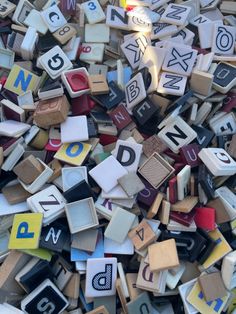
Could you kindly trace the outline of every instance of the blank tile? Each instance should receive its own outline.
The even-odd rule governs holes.
[[[80,141],[85,141],[89,139],[88,131],[87,118],[86,116],[77,116],[73,117],[67,117],[67,119],[62,123],[61,124],[61,142],[64,143],[70,143]]]
[[[110,156],[103,161],[98,165],[91,170],[89,172],[90,175],[105,192],[108,192],[118,184],[117,180],[127,173],[127,170],[112,156]]]

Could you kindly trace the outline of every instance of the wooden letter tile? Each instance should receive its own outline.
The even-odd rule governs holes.
[[[150,266],[150,270],[155,272],[156,271],[172,268],[179,266],[179,260],[176,247],[176,244],[174,239],[169,239],[171,240],[167,240],[153,244],[148,247],[148,253]]]
[[[138,226],[131,230],[128,234],[129,237],[132,241],[134,245],[137,250],[141,250],[148,246],[151,243],[156,240],[156,236],[149,224],[144,220],[138,225]]]

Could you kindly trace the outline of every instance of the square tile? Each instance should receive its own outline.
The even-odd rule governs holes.
[[[161,185],[173,174],[174,170],[174,168],[163,158],[157,153],[153,153],[141,166],[138,171],[142,176],[143,177],[156,189]]]
[[[221,25],[214,25],[213,36],[212,46],[211,51],[217,54],[224,55],[231,55],[234,53],[234,49],[236,36],[235,27],[231,26]]]
[[[171,4],[169,4],[162,15],[160,21],[165,23],[177,25],[184,25],[188,18],[191,8],[188,6],[181,5],[173,3]]]
[[[122,188],[129,197],[132,197],[141,191],[145,188],[145,186],[135,172],[131,172],[126,175],[122,177],[119,179],[118,180],[119,183]]]
[[[197,55],[197,50],[195,50],[188,47],[190,46],[184,45],[177,45],[173,46],[173,44],[171,44],[166,55],[162,68],[165,71],[172,72],[177,74],[189,76],[191,74]]]
[[[90,25],[91,24],[95,24],[104,20],[105,20],[106,17],[102,8],[100,4],[97,0],[91,0],[93,1],[88,1],[81,4],[81,6],[84,11],[86,17]]]
[[[113,155],[125,169],[129,172],[136,172],[139,164],[142,152],[142,144],[135,143],[127,141],[119,140],[116,143],[116,147],[112,153]]]
[[[57,159],[72,165],[79,166],[83,163],[91,149],[92,145],[80,142],[74,142],[76,143],[64,144],[62,145],[54,156]]]
[[[52,314],[56,314],[62,313],[65,308],[70,304],[58,288],[48,279],[44,281],[34,290],[21,301],[21,308],[24,312],[29,313],[36,313],[40,311],[38,310],[44,308],[46,304],[50,305],[51,313]],[[46,299],[48,303],[45,303]],[[44,303],[44,307],[43,306]]]
[[[88,132],[87,117],[85,116],[77,116],[73,117],[67,117],[67,119],[62,123],[61,124],[61,142],[64,143],[70,143],[80,141],[85,141],[89,139]]]
[[[167,240],[153,244],[148,247],[148,253],[150,266],[150,270],[155,272],[156,271],[173,268],[177,266],[179,266],[179,260],[177,252],[176,244],[174,239],[169,239],[171,240]]]
[[[40,235],[42,226],[43,214],[41,213],[32,213],[28,214],[16,214],[14,218],[8,247],[10,249],[34,249],[38,248],[39,244]]]
[[[61,27],[65,25],[67,22],[64,16],[60,10],[57,5],[54,4],[41,12],[42,17],[45,23],[48,27],[51,33],[55,32],[56,31]]]
[[[173,152],[178,153],[180,148],[190,143],[197,137],[197,133],[181,118],[178,116],[158,133],[158,137],[170,148]]]
[[[117,258],[94,258],[87,260],[86,279],[85,297],[100,297],[112,295],[116,295],[116,289],[115,285],[117,276]]]
[[[147,35],[140,32],[140,33],[135,34],[135,36],[128,38],[130,39],[125,40],[121,47],[122,50],[129,62],[132,68],[135,69],[139,66],[147,46],[150,44],[150,39]]]
[[[84,180],[88,183],[87,168],[88,167],[83,166],[79,166],[77,167],[64,167],[62,168],[62,172],[63,190],[64,192],[72,187],[77,184]]]
[[[55,47],[51,49],[40,57],[38,60],[41,65],[51,78],[54,79],[58,78],[61,74],[62,72],[71,68],[72,68],[72,64],[71,62],[63,51],[59,46],[55,46]]]
[[[146,98],[146,89],[144,83],[143,77],[141,73],[139,73],[133,77],[126,85],[125,87],[125,91],[127,107],[129,109],[131,109],[138,104],[143,100]]]
[[[38,192],[27,199],[27,203],[29,208],[34,212],[43,214],[43,224],[46,225],[55,220],[59,217],[64,213],[65,201],[62,195],[56,187],[57,186],[51,186],[47,188],[42,190],[43,191]]]
[[[97,215],[94,204],[92,197],[85,199],[71,203],[67,203],[65,206],[65,210],[70,230],[71,234],[72,234],[85,230],[89,229],[98,225],[99,224]]]
[[[136,216],[128,211],[118,207],[115,211],[105,231],[104,235],[108,238],[119,243],[123,243],[128,234],[128,233],[134,222]],[[119,227],[122,225],[122,228]]]
[[[90,175],[105,192],[108,192],[118,184],[117,180],[127,173],[127,170],[112,156],[110,156],[103,161],[98,165],[91,170],[89,172]],[[106,170],[109,169],[109,171]]]
[[[219,298],[225,297],[227,295],[227,291],[224,285],[220,272],[213,272],[215,273],[206,274],[199,276],[198,281],[199,284],[203,293],[204,297],[207,302],[213,301]]]
[[[160,79],[157,90],[159,92],[157,93],[171,95],[180,96],[184,95],[185,90],[187,81],[187,77],[182,75],[173,74],[168,72],[162,72],[160,78]]]
[[[142,220],[142,222],[137,226],[131,230],[128,234],[129,237],[132,241],[134,245],[137,250],[142,250],[147,247],[150,243],[154,242],[156,238],[156,234],[153,231],[149,224],[144,220]]]

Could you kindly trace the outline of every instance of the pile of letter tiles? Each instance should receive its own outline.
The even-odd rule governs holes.
[[[0,0],[0,314],[198,314],[236,314],[236,0]]]

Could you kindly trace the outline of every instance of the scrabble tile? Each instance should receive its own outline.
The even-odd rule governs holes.
[[[111,5],[109,5],[107,6],[106,19],[106,24],[112,28],[122,29],[127,30],[128,26],[128,17],[127,13],[123,8]]]
[[[112,119],[114,124],[116,125],[117,129],[121,130],[127,126],[128,124],[132,122],[132,120],[128,112],[125,107],[121,104],[118,105],[118,106],[109,113],[109,115]]]
[[[132,112],[133,112],[134,117],[135,117],[139,124],[143,125],[144,124],[158,111],[158,107],[153,104],[149,99],[145,99],[142,103],[133,108]]]
[[[161,75],[157,90],[158,92],[162,94],[166,94],[180,96],[184,95],[187,80],[186,76],[168,73],[169,72],[162,72]]]
[[[138,171],[152,186],[156,189],[161,185],[171,176],[174,171],[174,168],[164,159],[157,153],[153,153],[141,166]]]
[[[190,86],[193,91],[202,95],[207,96],[210,94],[214,77],[211,73],[207,73],[195,70],[194,70],[191,75]]]
[[[206,302],[204,298],[203,292],[201,290],[200,285],[196,282],[187,297],[187,302],[189,303],[200,312],[206,312],[210,314],[217,313],[221,313],[229,297],[229,296],[228,292],[225,297],[216,299],[215,302]]]
[[[58,189],[54,186],[49,186],[51,187],[46,188],[27,199],[28,209],[29,207],[32,212],[43,214],[43,225],[46,225],[55,220],[59,217],[64,213],[65,201]]]
[[[142,290],[138,288],[137,289],[136,283],[138,274],[136,273],[126,273],[126,280],[128,288],[129,294],[131,300],[135,300],[138,295],[142,293]]]
[[[69,103],[65,95],[47,100],[40,100],[34,113],[34,119],[38,126],[48,126],[55,125],[61,123],[66,120],[67,115],[69,110]]]
[[[81,166],[79,167],[64,167],[63,166],[62,171],[63,191],[65,191],[72,187],[76,184],[82,182],[80,181],[84,180],[87,182],[88,182],[87,169],[85,166]]]
[[[192,9],[187,6],[176,4],[169,4],[162,15],[160,21],[166,23],[177,25],[184,25],[188,18],[189,14],[191,10]]]
[[[69,15],[76,16],[76,12],[77,8],[76,5],[76,1],[75,1],[64,0],[60,2],[60,10],[61,10],[63,14],[67,15],[67,14]]]
[[[212,200],[205,205],[208,207],[210,207],[215,209],[215,219],[217,224],[219,224],[230,221],[231,219],[226,207],[225,207],[223,202],[218,196],[216,199]]]
[[[158,22],[154,24],[151,34],[151,39],[153,40],[158,39],[162,39],[163,37],[172,35],[177,33],[177,26],[172,24],[164,23],[163,23]]]
[[[213,37],[212,52],[217,53],[223,55],[232,55],[234,51],[235,36],[236,36],[234,27],[230,26],[214,25]]]
[[[28,71],[21,67],[15,64],[14,64],[12,68],[5,84],[4,87],[14,93],[18,95],[30,90],[35,91],[38,85],[39,81],[39,77],[32,73],[32,72]]]
[[[95,258],[93,259],[87,259],[87,265],[86,274],[87,272],[86,280],[85,297],[100,297],[104,296],[115,295],[116,291],[115,284],[117,276],[117,258]]]
[[[173,72],[182,75],[190,76],[197,54],[197,51],[189,48],[188,46],[184,46],[178,45],[174,46],[172,45],[168,51],[164,60],[164,62],[162,68],[165,71]]]
[[[145,186],[136,174],[137,173],[131,172],[117,180],[119,181],[118,182],[122,188],[129,197],[132,197],[145,188]]]
[[[200,161],[198,157],[198,153],[200,152],[199,146],[196,143],[192,143],[192,144],[187,145],[180,148],[180,153],[182,158],[186,164],[190,165],[191,168],[193,168],[199,165]]]
[[[31,10],[24,21],[24,24],[30,27],[34,27],[38,33],[45,35],[48,30],[48,28],[42,17],[41,13],[38,11],[34,9],[32,10]]]
[[[163,225],[167,225],[169,223],[169,219],[170,213],[171,205],[169,201],[163,200],[162,203],[160,210],[158,212],[157,216],[159,220],[160,220]]]
[[[104,51],[105,47],[104,44],[98,43],[83,43],[81,46],[81,51],[79,59],[82,61],[88,62],[91,61],[98,62],[102,62],[103,58]]]
[[[72,242],[71,247],[90,252],[94,252],[96,248],[96,245],[98,237],[98,230],[96,229],[89,229],[77,233],[73,235],[72,240]]]
[[[223,259],[221,271],[222,278],[224,283],[225,287],[229,290],[233,289],[236,285],[235,276],[235,271],[236,257],[235,250],[224,257]]]
[[[23,181],[24,183],[29,184],[33,182],[42,172],[44,170],[42,164],[32,155],[31,155],[25,159],[15,166],[13,170],[15,172],[19,179]]]
[[[72,26],[68,24],[66,24],[58,29],[57,31],[53,33],[53,35],[59,43],[63,45],[67,43],[71,38],[77,34],[77,33],[76,29]]]
[[[133,143],[128,141],[118,140],[116,144],[115,148],[113,152],[113,155],[125,169],[129,172],[135,172],[137,169],[140,161],[142,150],[142,146],[141,144]]]
[[[85,24],[85,42],[102,43],[109,43],[110,32],[110,28],[105,24]],[[99,74],[98,72],[97,74]]]
[[[91,94],[94,95],[105,94],[109,93],[109,87],[106,80],[105,76],[102,74],[98,74],[100,75],[89,75],[88,80],[88,82]]]
[[[84,230],[89,229],[98,225],[98,220],[94,205],[93,199],[92,198],[88,198],[86,199],[85,199],[70,203],[66,204],[65,209],[66,214],[71,234],[73,234]],[[80,219],[76,218],[80,217]]]
[[[200,47],[204,49],[213,47],[212,46],[213,35],[214,29],[214,24],[212,21],[208,21],[204,23],[200,23],[198,26],[198,33],[199,37]],[[218,20],[217,24],[222,25],[222,22]]]
[[[125,98],[125,94],[118,86],[114,81],[110,81],[108,84],[108,88],[109,87],[108,93],[95,96],[95,99],[93,95],[93,98],[103,106],[105,106],[108,110],[111,109],[121,103]],[[131,121],[131,118],[130,119]]]
[[[164,241],[153,244],[148,247],[148,253],[150,266],[150,270],[154,272],[179,266],[179,262],[175,241],[174,239]]]
[[[44,70],[45,70],[52,79],[55,79],[60,76],[62,72],[68,69],[72,68],[72,64],[68,58],[59,46],[55,46],[55,47],[51,49],[46,53],[42,55],[39,59],[39,61]]]
[[[0,49],[1,63],[0,62],[1,67],[7,69],[7,70],[11,70],[11,68],[12,68],[14,64],[14,60],[15,54],[14,52],[7,49]]]
[[[3,18],[4,18],[9,15],[15,10],[16,6],[15,4],[9,1],[5,0],[1,0],[1,4],[0,2],[1,8],[0,17]]]
[[[142,250],[147,247],[150,243],[154,242],[156,238],[156,236],[149,224],[144,220],[139,224],[139,225],[131,230],[128,234],[129,237],[132,241],[134,245],[137,250]]]
[[[174,269],[168,271],[166,284],[170,289],[174,289],[177,285],[183,274],[185,270],[185,264],[183,263],[182,262],[178,268],[177,266],[177,272],[173,273]]]
[[[213,272],[215,273],[207,274],[198,277],[198,282],[201,288],[204,298],[207,302],[216,300],[216,299],[225,297],[227,293],[222,279],[221,276],[220,272]]]
[[[150,267],[148,262],[147,261],[146,263],[144,258],[142,258],[141,261],[137,278],[136,285],[137,288],[145,290],[154,292],[159,293],[161,289],[161,286],[163,286],[163,281],[165,286],[165,281],[167,273],[167,272],[157,272],[154,273],[150,271]]]
[[[229,63],[224,63],[220,62],[217,66],[213,74],[214,76],[213,84],[213,88],[222,93],[227,93],[235,84],[235,79],[236,67],[233,65]]]
[[[178,200],[182,200],[188,195],[189,191],[189,185],[191,173],[191,167],[188,165],[186,165],[177,175],[177,186]]]
[[[39,247],[44,248],[58,252],[62,252],[63,249],[68,239],[68,228],[64,226],[63,225],[61,221],[61,223],[56,221],[51,224],[50,225],[43,228],[41,234]]]
[[[31,213],[29,214],[16,214],[14,218],[11,234],[8,246],[9,249],[34,249],[38,248],[41,229],[42,227],[42,223],[43,217],[42,213]]]
[[[154,218],[156,214],[157,214],[159,209],[164,196],[163,194],[159,192],[156,197],[153,203],[148,212],[146,217],[149,219],[150,219]]]
[[[226,255],[232,251],[231,247],[230,246],[218,228],[217,228],[214,230],[209,232],[208,234],[212,240],[216,243],[216,245],[209,256],[203,263],[202,265],[204,269],[206,269],[213,265],[218,261],[224,257]]]
[[[145,35],[141,33],[137,33],[136,35],[129,39],[124,41],[124,42],[121,46],[121,48],[123,52],[128,60],[132,68],[135,69],[138,67],[144,54],[145,50],[149,43],[149,38]]]
[[[20,25],[23,25],[23,23],[27,16],[30,11],[35,8],[33,4],[26,0],[20,0],[16,8],[12,17],[12,20],[16,23]]]
[[[198,155],[199,157],[205,164],[212,174],[216,176],[225,175],[234,175],[236,172],[236,164],[235,162],[224,149],[220,148],[203,148]]]
[[[21,185],[22,184],[15,184],[15,185],[3,187],[2,192],[8,203],[11,204],[11,205],[20,203],[26,200],[31,194],[25,190],[24,189]]]
[[[220,199],[223,203],[229,216],[231,217],[231,220],[235,219],[235,195],[229,188],[225,186],[221,186],[221,187],[215,190],[215,195],[220,198]]]
[[[100,4],[97,0],[93,0],[91,1],[83,2],[81,6],[84,11],[86,17],[90,25],[91,24],[95,24],[104,20],[106,17]]]
[[[148,33],[152,30],[152,25],[151,21],[147,21],[147,17],[142,17],[144,18],[133,16],[129,16],[128,21],[128,29],[135,31],[141,32]]]
[[[126,98],[127,106],[130,110],[131,109],[136,105],[140,103],[141,101],[145,99],[146,95],[146,91],[142,75],[143,74],[139,73],[136,75],[126,84],[125,89]]]
[[[207,230],[214,230],[215,228],[215,210],[214,208],[204,207],[198,207],[194,210],[196,210],[196,214],[194,218],[195,224],[196,222],[197,227]]]
[[[235,132],[236,128],[236,120],[235,116],[231,113],[227,113],[229,114],[219,115],[210,119],[209,122],[210,127],[214,132],[217,135],[225,135],[232,134]]]
[[[187,196],[181,201],[176,202],[176,203],[171,205],[171,209],[172,211],[176,211],[184,213],[188,213],[197,205],[198,201],[198,197],[192,196]]]
[[[135,300],[131,301],[128,303],[127,304],[128,313],[135,313],[140,314],[144,312],[142,311],[146,311],[151,313],[153,309],[152,305],[151,304],[149,296],[147,292],[144,292],[138,296]]]
[[[187,124],[184,120],[179,117],[177,117],[170,123],[166,126],[158,133],[158,137],[174,152],[178,153],[179,149],[185,145],[189,144],[190,143],[197,137],[197,133],[190,127]]]
[[[127,173],[127,170],[112,156],[110,156],[103,161],[98,165],[91,170],[89,172],[90,176],[94,179],[105,192],[108,192],[118,184],[117,180]],[[108,166],[110,170],[109,173],[106,170]]]
[[[56,31],[67,23],[66,19],[65,18],[61,12],[57,5],[54,4],[41,12],[42,17],[45,23],[48,27],[49,31],[52,33]]]
[[[70,95],[71,98],[76,98],[83,95],[87,94],[89,92],[88,77],[88,73],[85,67],[64,71],[62,72],[61,77],[62,81]],[[73,109],[73,101],[72,103],[72,111]]]
[[[21,309],[24,311],[29,313],[32,312],[40,311],[42,309],[44,310],[45,306],[49,307],[50,305],[51,312],[52,314],[61,313],[62,313],[64,309],[68,306],[69,302],[67,300],[56,286],[48,279],[44,281],[34,290],[21,301]]]
[[[63,294],[67,297],[75,299],[79,297],[79,293],[80,279],[80,274],[78,273],[73,273],[72,277],[71,278],[64,289],[63,290]]]
[[[67,163],[71,165],[80,166],[84,161],[90,151],[92,145],[88,144],[79,142],[74,142],[76,143],[64,144],[63,144],[54,156],[57,159]]]
[[[119,207],[115,210],[115,211],[105,231],[104,235],[108,238],[119,243],[123,243],[129,231],[132,226],[135,219],[135,215]],[[120,227],[121,223],[122,225],[122,230]]]
[[[67,117],[67,119],[62,123],[61,124],[61,142],[64,143],[70,143],[78,141],[85,141],[89,139],[88,133],[87,118],[86,116],[79,116],[75,117]]]

